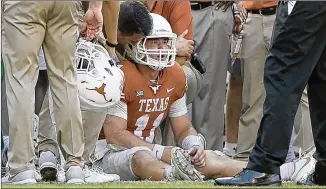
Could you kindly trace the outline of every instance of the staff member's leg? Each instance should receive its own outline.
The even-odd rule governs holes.
[[[49,85],[47,73],[46,69],[46,65],[44,55],[42,48],[41,49],[38,56],[39,70],[39,74],[37,82],[35,88],[35,105],[34,124],[34,135],[33,139],[35,144],[36,150],[36,156],[38,156],[38,151],[37,146],[38,146],[37,142],[39,127],[39,115],[46,93],[48,89],[48,85]]]
[[[314,157],[317,161],[315,168],[315,172],[310,175],[307,179],[306,184],[311,184],[311,182],[315,184],[322,185],[326,185],[326,132],[326,90],[321,90],[326,88],[326,46],[325,44],[323,53],[310,78],[308,84],[308,96],[310,107],[311,119],[312,127],[314,142],[316,147],[316,151]],[[326,17],[326,2],[323,8],[324,8],[324,22]],[[324,28],[326,28],[326,24],[324,24]],[[325,37],[323,40],[326,41]]]
[[[240,185],[255,185],[268,184],[280,185],[280,172],[279,168],[285,160],[287,154],[293,127],[294,117],[298,107],[302,93],[308,81],[311,74],[316,77],[315,73],[312,73],[321,56],[326,45],[326,23],[324,22],[326,18],[326,2],[305,2],[297,1],[291,14],[288,16],[288,7],[286,2],[280,2],[278,7],[273,36],[272,44],[266,62],[264,80],[266,91],[266,99],[264,105],[264,112],[258,133],[256,144],[251,154],[247,168],[243,172],[240,177],[234,177],[230,179],[217,179],[215,184]],[[312,122],[315,127],[321,126],[325,121],[325,116],[320,115],[324,113],[320,109],[316,113],[316,117],[312,116]],[[321,149],[316,157],[323,161],[321,153],[325,153]],[[319,144],[324,148],[324,143],[319,140]],[[325,130],[321,130],[315,134],[321,134]],[[317,86],[321,86],[319,82]],[[316,25],[316,22],[321,24]],[[256,178],[261,175],[261,178]]]
[[[54,118],[53,111],[52,95],[48,90],[44,99],[39,116],[39,125],[38,140],[39,160],[40,171],[43,180],[56,180],[57,176],[57,165],[60,160],[59,146],[57,140],[56,128],[56,124]],[[52,109],[50,112],[50,106]]]
[[[82,124],[82,120],[79,100],[77,90],[76,73],[76,69],[74,65],[73,60],[77,39],[79,34],[78,30],[79,26],[78,17],[78,12],[77,7],[79,2],[57,1],[53,5],[53,9],[49,14],[49,19],[47,22],[47,34],[44,39],[44,43],[43,48],[46,60],[51,92],[53,100],[54,113],[57,129],[58,142],[66,162],[65,170],[66,172],[66,179],[68,183],[73,182],[85,182],[84,174],[81,167],[83,165],[82,156],[84,149],[84,136]]]
[[[222,151],[223,146],[224,124],[224,113],[226,81],[227,70],[229,61],[232,31],[233,27],[233,14],[231,8],[229,8],[224,12],[215,5],[199,10],[192,10],[193,18],[194,36],[197,46],[196,50],[197,50],[199,56],[206,67],[207,71],[204,75],[203,86],[199,94],[192,103],[192,123],[198,133],[203,134],[207,141],[207,148],[209,149]]]
[[[56,123],[54,117],[53,106],[52,93],[48,90],[44,98],[39,115],[39,133],[38,137],[39,141],[38,144],[39,150],[39,154],[40,158],[39,159],[40,171],[44,180],[56,180],[58,169],[57,171],[57,164],[63,161],[60,156],[60,152],[57,140],[56,127]],[[77,18],[79,23],[80,28],[84,13],[84,11],[81,2],[77,2],[77,6],[78,16]],[[44,59],[44,65],[40,66],[46,68],[44,55],[40,59],[42,58]],[[61,177],[57,179],[58,181]],[[61,176],[60,174],[57,176]]]
[[[5,65],[5,74],[9,119],[9,143],[8,156],[10,175],[2,179],[2,183],[36,183],[34,170],[34,161],[35,155],[33,141],[33,122],[35,95],[35,87],[38,75],[38,62],[37,56],[45,35],[45,9],[52,2],[22,1],[7,1],[3,3],[2,32],[2,53]]]
[[[100,131],[103,126],[104,121],[106,117],[106,113],[104,112],[95,112],[82,110],[82,115],[84,134],[85,142],[85,146],[83,154],[83,160],[84,158],[86,164],[90,164],[91,163],[90,156],[95,147],[95,145],[98,140]]]
[[[245,34],[242,43],[242,47],[239,55],[244,59],[241,63],[241,73],[243,81],[242,108],[242,114],[239,121],[239,128],[237,150],[237,156],[247,158],[254,145],[262,115],[263,104],[266,96],[263,77],[264,77],[264,70],[265,62],[272,34],[275,17],[275,14],[267,15],[248,13],[248,17],[243,27]]]
[[[6,88],[4,76],[4,67],[1,68],[3,72],[3,76],[1,80],[1,133],[2,131],[4,136],[8,136],[9,134],[9,125],[8,110],[7,103]],[[2,63],[3,65],[3,62]]]
[[[226,96],[226,105],[225,124],[226,138],[225,145],[222,152],[228,156],[234,156],[236,153],[238,139],[239,121],[241,116],[242,104],[242,97],[243,81],[241,75],[241,59],[236,59],[233,65],[229,64],[229,71],[230,75],[228,83],[228,87]]]

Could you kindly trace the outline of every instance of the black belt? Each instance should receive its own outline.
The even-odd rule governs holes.
[[[193,10],[200,10],[208,7],[211,6],[215,5],[218,1],[201,2],[198,2],[190,1],[192,11]]]
[[[269,15],[274,15],[276,12],[276,6],[274,7],[272,7],[260,9],[251,10],[247,10],[247,12],[254,14]]]

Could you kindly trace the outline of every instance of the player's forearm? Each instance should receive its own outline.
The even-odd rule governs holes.
[[[173,131],[173,132],[178,143],[179,144],[181,144],[183,140],[186,136],[193,135],[197,135],[197,134],[196,130],[192,127],[191,123],[188,117],[188,114],[183,114],[185,115],[175,117],[171,117],[170,119]]]
[[[105,29],[106,40],[111,43],[114,44],[117,42],[117,33],[118,21],[120,6],[120,2],[118,1],[104,1],[103,4],[102,10],[104,27]]]
[[[102,1],[90,0],[89,3],[89,9],[102,9]]]
[[[192,135],[197,135],[197,133],[195,129],[190,125],[189,127],[188,127],[178,134],[178,136],[176,136],[176,139],[180,145],[180,147],[185,137]]]

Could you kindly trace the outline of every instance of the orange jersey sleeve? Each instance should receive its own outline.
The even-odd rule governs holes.
[[[193,35],[192,16],[191,9],[189,1],[157,1],[152,11],[150,12],[158,14],[164,17],[170,24],[172,28],[172,31],[178,35],[182,33],[187,29],[188,29],[188,33],[185,37],[186,39],[191,40],[193,39]]]

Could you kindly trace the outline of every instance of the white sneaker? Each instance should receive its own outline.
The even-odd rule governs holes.
[[[175,169],[175,173],[183,180],[198,181],[203,181],[203,175],[200,174],[194,167],[191,163],[191,156],[184,150],[178,147],[174,147],[171,151],[171,160],[172,164]]]
[[[116,174],[108,174],[104,173],[102,168],[94,165],[90,168],[86,165],[84,167],[85,179],[86,183],[100,183],[109,182],[120,181],[120,176]]]
[[[313,171],[315,167],[316,161],[313,157],[313,155],[315,151],[315,149],[300,158],[294,161],[294,172],[291,177],[290,176],[291,181],[297,182],[303,180],[308,174],[306,173],[309,173]]]
[[[2,184],[34,184],[36,183],[35,174],[35,170],[31,169],[33,170],[29,170],[21,172],[15,175],[10,175],[9,173],[4,177],[0,180],[2,180]]]
[[[66,177],[65,172],[62,166],[60,164],[60,167],[58,169],[57,178],[57,182],[62,183],[64,183],[66,181]]]
[[[213,152],[218,156],[228,156],[226,154],[218,150],[214,150]]]
[[[81,165],[75,164],[77,165],[71,165],[65,173],[66,181],[67,184],[84,184],[85,182],[85,174],[80,166]]]
[[[227,148],[224,147],[223,149],[223,153],[228,156],[231,157],[235,156],[236,154],[236,148],[231,149]]]
[[[42,178],[38,170],[35,170],[35,178],[37,182],[41,182],[42,180]]]

